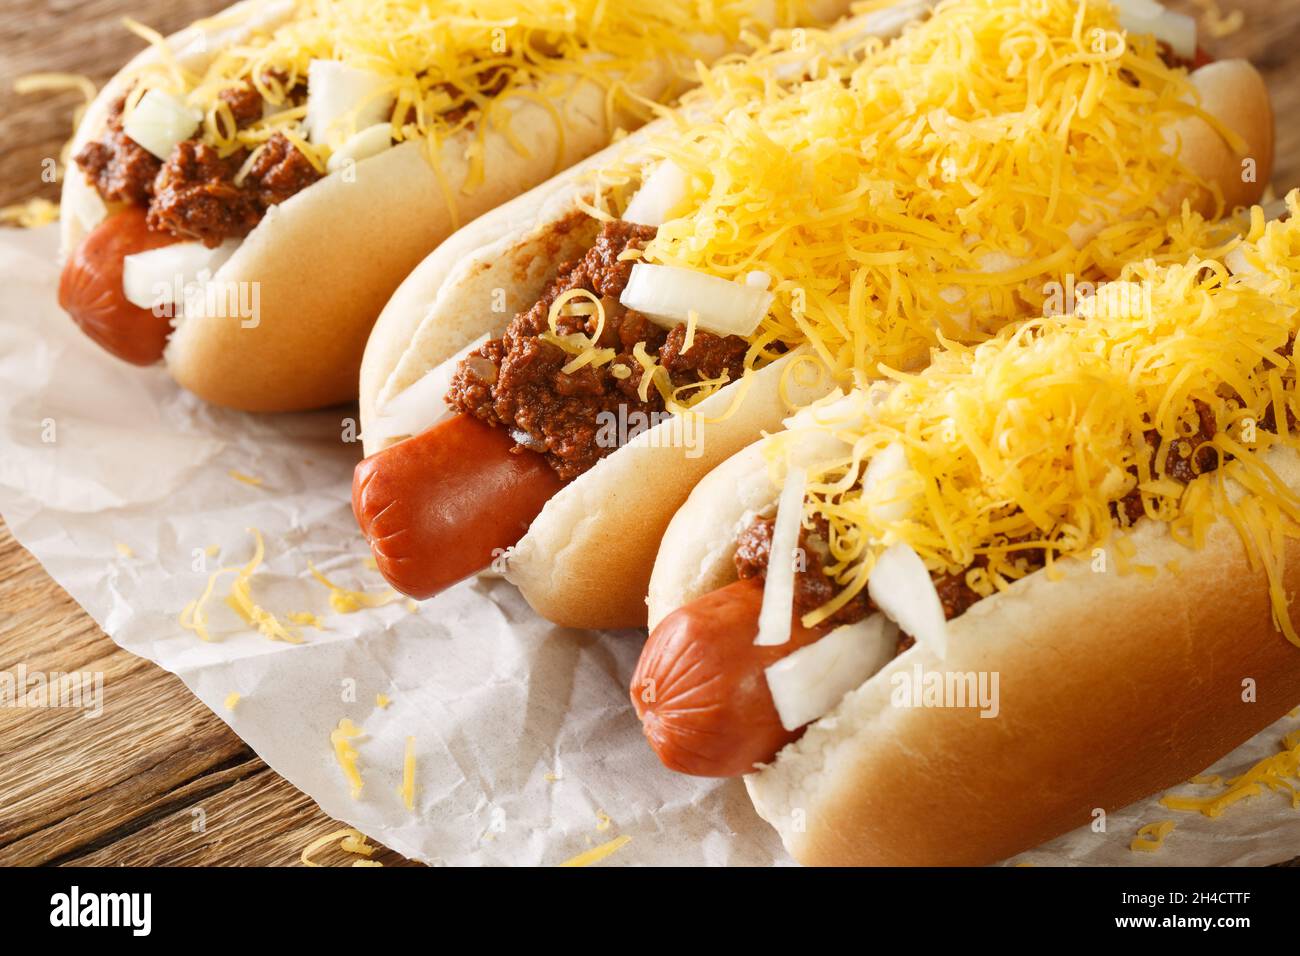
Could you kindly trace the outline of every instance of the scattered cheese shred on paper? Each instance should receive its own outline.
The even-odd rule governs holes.
[[[565,867],[584,867],[599,863],[631,842],[632,836],[624,835],[586,851],[563,862],[558,866]]]
[[[313,563],[309,561],[308,566],[313,577],[330,591],[330,605],[336,612],[346,614],[369,608],[381,607],[400,599],[401,594],[391,589],[379,592],[366,592],[344,588],[335,584],[317,569]]]
[[[1283,738],[1280,752],[1264,758],[1243,774],[1218,783],[1225,788],[1218,795],[1207,797],[1193,797],[1166,795],[1159,800],[1160,805],[1175,811],[1198,812],[1209,818],[1217,818],[1230,806],[1244,799],[1259,795],[1265,789],[1286,793],[1296,809],[1300,809],[1300,731],[1294,731]]]
[[[330,742],[333,747],[336,759],[350,785],[352,799],[359,799],[364,783],[357,766],[358,752],[350,741],[361,736],[363,732],[345,717],[330,735]]]
[[[262,487],[264,483],[263,479],[253,476],[232,469],[227,473],[231,478],[239,482],[255,487]]]
[[[1139,829],[1130,844],[1130,850],[1137,852],[1155,852],[1162,847],[1167,836],[1174,831],[1176,824],[1171,819],[1145,825]]]
[[[195,632],[203,641],[211,641],[206,606],[213,593],[218,579],[225,574],[236,575],[223,601],[247,624],[271,640],[294,644],[303,644],[303,638],[291,631],[272,613],[253,600],[251,588],[251,579],[264,560],[265,548],[263,537],[258,529],[250,527],[249,532],[255,539],[254,554],[245,565],[220,568],[210,575],[204,590],[198,599],[187,604],[179,616],[180,627]],[[301,618],[305,612],[298,612],[288,619]],[[320,627],[314,615],[310,615],[314,626]]]
[[[403,768],[403,781],[401,787],[397,790],[407,810],[414,810],[416,758],[415,753],[416,737],[408,736],[406,740]]]
[[[224,706],[227,711],[234,711],[241,699],[241,695],[237,692],[232,692],[225,697]]]
[[[39,228],[59,220],[59,206],[51,201],[38,197],[22,202],[0,208],[0,224],[15,226],[19,228]]]

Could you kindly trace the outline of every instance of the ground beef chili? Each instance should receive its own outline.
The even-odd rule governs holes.
[[[283,202],[322,177],[306,156],[281,134],[276,133],[267,142],[255,159],[247,174],[244,187],[255,190],[263,210]]]
[[[162,162],[124,134],[122,126],[122,115],[125,99],[121,97],[111,106],[105,131],[99,139],[88,143],[75,155],[74,160],[105,201],[140,206],[147,206],[153,194],[153,184]]]
[[[837,593],[833,580],[825,573],[827,526],[825,519],[815,515],[812,528],[801,527],[799,545],[805,560],[795,575],[794,613],[803,615],[827,603]],[[1213,410],[1200,400],[1194,402],[1197,422],[1196,433],[1177,439],[1166,459],[1164,475],[1184,484],[1219,467],[1222,459],[1217,449],[1210,444],[1218,430]],[[738,536],[734,561],[739,578],[765,577],[770,558],[774,519],[758,517]],[[966,583],[969,570],[987,565],[987,560],[980,555],[969,567],[956,573],[936,572],[930,573],[947,620],[958,617],[983,597]],[[853,623],[869,616],[876,608],[864,589],[824,623],[827,628]],[[1139,490],[1135,489],[1111,505],[1112,516],[1122,528],[1131,525],[1145,514]],[[1028,573],[1046,566],[1046,551],[1041,548],[1023,548],[1016,553],[1021,567]],[[1161,445],[1159,434],[1152,429],[1143,435],[1150,450],[1153,473]],[[1259,426],[1265,430],[1275,430],[1273,409],[1270,405]],[[899,654],[914,644],[912,637],[901,633],[897,649]],[[1021,537],[1006,542],[1011,545],[1022,544],[1030,539]]]
[[[215,148],[198,140],[188,140],[177,144],[155,181],[154,197],[149,206],[147,222],[151,229],[170,233],[183,239],[199,240],[211,247],[219,245],[227,238],[244,236],[258,223],[261,213],[256,194],[235,184],[233,180],[245,155],[242,151],[223,159]]]
[[[654,386],[647,389],[644,401],[638,396],[643,369],[631,355],[638,343],[666,369],[675,387],[727,374],[732,381],[742,376],[748,341],[735,336],[721,337],[697,329],[691,348],[683,352],[684,327],[665,330],[640,313],[623,308],[617,300],[629,280],[633,262],[618,258],[628,248],[642,248],[655,234],[655,228],[620,222],[607,223],[583,258],[560,265],[555,278],[532,309],[516,315],[502,338],[489,341],[460,365],[453,378],[446,402],[454,410],[510,430],[519,447],[542,453],[565,481],[577,477],[618,446],[605,438],[607,422],[641,423],[634,415],[650,416],[664,411],[664,401]],[[547,330],[550,307],[559,295],[574,289],[583,289],[599,297],[606,315],[598,346],[617,350],[614,361],[598,366],[588,365],[569,374],[561,370],[574,356],[539,337]],[[597,318],[576,316],[557,319],[558,333],[595,335]]]
[[[261,119],[264,112],[264,101],[260,93],[249,83],[244,83],[237,86],[228,88],[219,93],[219,99],[229,107],[238,128],[242,129]]]
[[[308,160],[284,135],[276,133],[265,143],[240,185],[234,179],[250,155],[243,149],[225,158],[198,137],[179,143],[164,163],[126,136],[121,125],[125,97],[112,105],[104,133],[77,153],[75,161],[105,201],[145,207],[149,228],[214,247],[227,239],[245,236],[258,223],[268,208],[283,202],[322,177]],[[219,96],[229,107],[238,127],[243,128],[263,117],[263,98],[250,83],[223,89]]]

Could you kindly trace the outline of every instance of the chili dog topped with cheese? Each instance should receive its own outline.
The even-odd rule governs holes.
[[[277,411],[321,406],[355,398],[360,355],[380,306],[421,258],[457,227],[607,144],[613,132],[644,121],[648,102],[674,96],[686,85],[693,61],[737,49],[747,30],[804,21],[825,22],[847,9],[846,0],[790,4],[773,0],[667,0],[642,9],[585,0],[475,3],[422,0],[248,0],[167,40],[137,25],[151,45],[107,85],[85,116],[74,141],[75,166],[64,181],[62,305],[91,337],[119,358],[142,365],[164,360],[177,381],[206,400],[246,410]]]
[[[744,775],[756,805],[800,861],[826,864],[984,864],[1004,858],[1142,797],[1185,780],[1285,713],[1300,697],[1300,649],[1291,602],[1300,580],[1300,440],[1295,349],[1300,310],[1300,193],[1294,193],[1288,220],[1269,224],[1257,207],[1248,234],[1178,261],[1134,264],[1068,316],[1028,321],[981,345],[938,353],[930,367],[821,403],[791,419],[789,427],[730,459],[700,483],[665,535],[649,589],[652,629],[630,689],[648,739],[667,767],[690,774]],[[922,675],[998,675],[996,700],[922,703],[911,688]],[[1242,703],[1245,678],[1257,682],[1259,702]]]
[[[803,35],[798,50],[777,44],[748,62],[716,68],[681,111],[468,227],[422,264],[391,301],[371,338],[362,370],[362,421],[367,453],[354,479],[353,507],[382,572],[399,591],[425,598],[498,561],[537,611],[566,626],[630,626],[645,623],[645,588],[659,536],[696,481],[714,465],[835,384],[863,381],[884,365],[916,369],[941,340],[979,340],[1009,321],[1042,311],[1044,277],[1065,272],[1096,280],[1161,244],[1162,224],[1186,202],[1208,215],[1257,197],[1260,187],[1240,174],[1247,158],[1266,176],[1272,153],[1271,113],[1261,79],[1246,63],[1224,62],[1189,70],[1196,44],[1125,30],[1124,11],[1104,2],[977,0],[939,5],[927,19],[881,10],[829,33]]]

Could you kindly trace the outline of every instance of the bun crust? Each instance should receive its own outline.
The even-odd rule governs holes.
[[[467,222],[605,146],[615,128],[636,126],[635,117],[620,111],[608,123],[605,89],[589,79],[572,78],[563,91],[550,95],[562,116],[562,135],[549,108],[526,96],[506,98],[503,107],[511,112],[511,136],[490,128],[483,139],[484,182],[466,193],[471,166],[465,152],[478,136],[462,132],[444,143],[438,162],[446,192],[422,142],[403,144],[357,164],[354,182],[334,174],[312,185],[267,215],[212,278],[216,287],[259,297],[255,326],[224,314],[222,308],[188,315],[179,325],[164,357],[177,382],[209,402],[248,411],[271,412],[301,410],[349,401],[357,396],[361,357],[380,310],[405,276],[463,222]],[[253,29],[277,25],[288,17],[292,4],[273,4],[234,29],[192,27],[168,39],[187,69],[202,70],[219,46],[239,41]],[[66,256],[106,209],[80,173],[65,178],[63,248]],[[104,88],[84,119],[73,142],[79,147],[103,129],[110,104],[129,87],[134,69],[158,59],[151,48],[135,59]],[[650,100],[662,97],[672,73],[666,68],[651,79],[633,84],[630,92]],[[240,4],[213,18],[218,25],[256,6]],[[528,143],[529,154],[520,154],[511,142]]]
[[[1266,577],[1251,565],[1232,523],[1220,518],[1198,552],[1173,541],[1162,524],[1146,521],[1126,535],[1137,550],[1132,562],[1162,569],[1154,579],[1116,571],[1112,554],[1105,574],[1080,559],[1060,562],[1061,581],[1036,572],[949,622],[949,654],[941,660],[929,646],[916,645],[895,659],[779,753],[773,764],[745,778],[758,813],[778,830],[792,856],[806,865],[984,865],[1003,859],[1091,821],[1097,808],[1110,812],[1190,778],[1288,712],[1300,699],[1300,651],[1274,629]],[[652,580],[652,621],[732,579],[736,518],[743,509],[758,511],[774,503],[776,493],[757,445],[730,459],[698,486],[665,535]],[[976,709],[897,707],[890,697],[918,665],[924,673],[998,673],[998,714],[984,719]],[[1300,457],[1280,450],[1266,460],[1290,486],[1300,490]],[[1300,541],[1287,541],[1286,590],[1300,592]],[[1256,702],[1243,702],[1243,680],[1255,681]],[[739,486],[745,501],[742,509],[730,491]]]
[[[1245,60],[1235,59],[1214,62],[1198,68],[1189,77],[1200,96],[1200,108],[1237,134],[1246,146],[1244,154],[1237,154],[1216,130],[1199,117],[1186,118],[1173,126],[1167,137],[1171,143],[1181,144],[1180,154],[1190,170],[1207,183],[1218,186],[1227,213],[1237,207],[1251,205],[1259,200],[1272,177],[1275,132],[1273,110],[1266,83],[1254,66]],[[1215,215],[1215,200],[1204,188],[1172,189],[1169,198],[1175,207],[1185,198],[1191,198],[1194,208],[1206,215]],[[1253,169],[1248,172],[1242,163],[1253,160]]]
[[[687,588],[684,582],[656,582],[650,571],[660,539],[693,487],[711,468],[762,433],[777,428],[788,410],[778,393],[776,372],[760,374],[740,413],[708,430],[702,457],[688,458],[681,447],[656,447],[654,429],[607,458],[552,499],[513,552],[507,574],[539,613],[558,624],[577,627],[633,627],[656,621]],[[471,224],[450,245],[434,252],[409,278],[388,306],[366,349],[361,396],[363,433],[380,405],[485,331],[499,334],[513,313],[530,306],[543,290],[554,262],[574,256],[588,245],[596,223],[582,224],[579,198],[590,200],[589,171],[614,159],[634,162],[642,145],[664,128],[662,120]],[[1271,116],[1262,82],[1250,65],[1237,61],[1198,71],[1195,79],[1207,110],[1231,127],[1271,163]],[[1219,162],[1210,147],[1227,153],[1223,140],[1203,120],[1193,119],[1179,133],[1196,176],[1227,176],[1216,184],[1225,195],[1240,195],[1240,163]],[[686,554],[696,547],[698,528],[683,530],[676,543]],[[509,307],[503,314],[491,312],[492,290],[504,290]],[[710,572],[701,572],[692,587],[727,571],[716,559]],[[809,402],[828,391],[829,382],[791,400]],[[727,407],[731,387],[710,400],[712,408]],[[736,521],[735,498],[727,497],[725,506]],[[1198,198],[1208,212],[1213,204],[1204,192]],[[380,445],[366,440],[367,455]]]
[[[675,514],[695,486],[714,465],[740,450],[762,432],[775,430],[792,409],[782,397],[781,378],[796,355],[789,355],[754,374],[751,383],[735,382],[699,403],[692,411],[703,420],[725,414],[738,390],[749,387],[735,413],[723,421],[702,422],[689,445],[671,443],[673,422],[664,422],[638,436],[552,497],[511,554],[506,575],[539,614],[559,625],[584,628],[643,627],[647,621],[646,593],[661,538]],[[833,385],[827,373],[802,381],[804,369],[785,378],[786,394],[794,407],[809,404],[826,394]]]

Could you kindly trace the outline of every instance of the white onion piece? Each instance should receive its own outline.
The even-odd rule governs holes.
[[[394,99],[392,95],[381,92],[390,82],[383,76],[336,61],[315,59],[309,62],[307,111],[305,122],[312,143],[338,147],[351,137],[352,128],[361,131],[389,119]]]
[[[177,144],[193,136],[202,121],[202,113],[186,106],[182,100],[162,90],[152,89],[147,91],[124,120],[123,131],[131,139],[159,159],[166,160]]]
[[[904,446],[899,442],[893,442],[872,457],[863,474],[862,493],[864,498],[880,497],[885,500],[868,503],[869,514],[878,523],[887,523],[900,520],[908,516],[911,510],[911,503],[905,498],[901,480],[911,472]]]
[[[622,217],[624,221],[641,225],[658,227],[670,219],[685,198],[687,187],[686,173],[671,160],[663,160],[645,179],[640,188],[630,201]]]
[[[162,306],[172,306],[185,301],[187,287],[195,283],[208,281],[211,277],[239,246],[240,240],[232,239],[215,248],[209,248],[200,242],[182,242],[127,256],[123,258],[123,292],[126,299],[140,308],[151,309]]]
[[[850,20],[846,25],[846,29],[856,38],[864,40],[871,37],[886,39],[899,35],[908,24],[923,17],[938,0],[901,0],[886,7],[867,13],[858,20]]]
[[[628,283],[620,297],[622,306],[637,311],[668,328],[687,321],[692,310],[697,314],[697,327],[719,335],[735,335],[746,337],[752,334],[767,313],[774,296],[769,292],[691,269],[638,262],[633,265]]]
[[[868,593],[879,609],[899,625],[900,629],[920,643],[931,645],[942,658],[947,653],[947,625],[940,599],[923,561],[909,545],[900,542],[890,547],[880,555],[868,581]]]
[[[377,441],[420,434],[446,417],[451,413],[444,400],[453,376],[462,361],[488,341],[489,335],[485,333],[448,359],[432,369],[383,405],[365,437]]]
[[[1139,34],[1149,34],[1166,43],[1181,59],[1190,60],[1195,58],[1197,43],[1197,26],[1194,18],[1168,10],[1154,0],[1111,0],[1117,11],[1120,26],[1127,32]]]
[[[342,168],[349,162],[358,162],[385,151],[393,145],[393,128],[390,122],[381,122],[363,129],[348,139],[333,152],[328,161],[327,166],[328,171],[335,172]]]
[[[790,638],[792,623],[795,572],[794,565],[794,552],[798,545],[808,473],[802,468],[795,467],[788,471],[778,502],[760,611],[758,633],[754,641],[755,645],[772,646],[786,643]]]
[[[874,614],[864,620],[837,628],[816,642],[800,649],[765,669],[766,680],[778,715],[784,728],[791,731],[820,718],[832,710],[845,694],[862,684],[892,659],[897,646],[898,628],[882,614]]]

